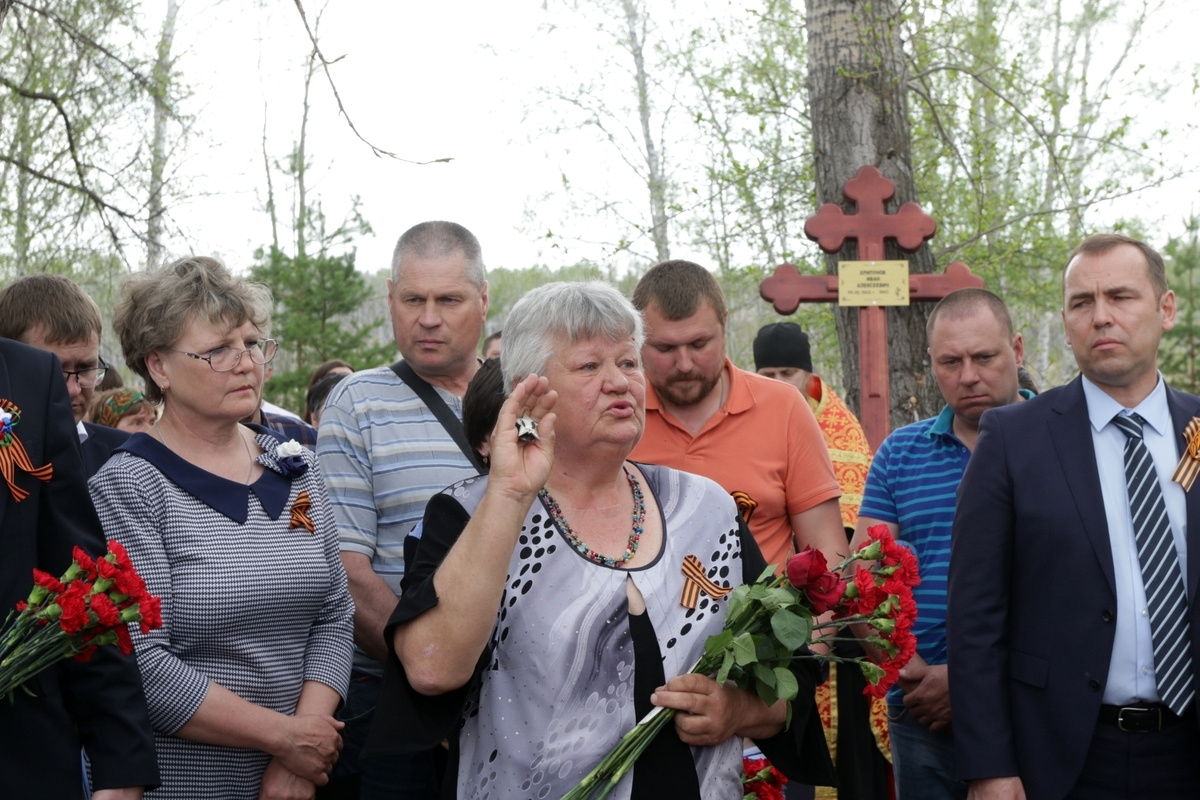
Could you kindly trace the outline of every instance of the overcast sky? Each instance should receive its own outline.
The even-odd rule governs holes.
[[[320,30],[321,47],[329,58],[345,57],[331,68],[342,100],[357,129],[374,144],[415,162],[451,157],[450,163],[419,165],[374,156],[339,116],[327,79],[321,74],[313,82],[308,148],[313,163],[308,183],[334,223],[341,218],[354,194],[362,197],[362,211],[376,233],[359,241],[359,268],[370,270],[387,267],[396,237],[407,227],[424,219],[445,218],[463,223],[481,238],[488,265],[516,267],[546,261],[532,236],[519,231],[528,208],[558,180],[558,162],[523,121],[524,109],[536,100],[540,64],[537,52],[521,45],[535,39],[544,16],[539,2],[335,2],[326,11]],[[189,234],[182,247],[218,252],[233,265],[247,262],[254,248],[269,242],[270,227],[263,205],[266,185],[262,152],[264,116],[268,148],[273,157],[284,158],[298,133],[307,42],[298,13],[290,1],[231,20],[234,3],[198,6],[195,0],[182,0],[178,44],[184,49],[179,67],[193,86],[196,127],[182,171],[194,196],[176,207],[175,222]],[[306,3],[312,23],[317,9]]]
[[[542,235],[549,228],[562,233],[562,172],[598,191],[641,203],[637,185],[611,152],[595,145],[587,133],[550,135],[544,130],[557,112],[537,90],[574,68],[585,71],[603,62],[597,38],[561,3],[551,15],[538,0],[443,0],[435,3],[406,0],[331,0],[321,24],[320,42],[327,57],[345,57],[331,68],[344,105],[361,133],[373,143],[413,161],[451,157],[451,163],[420,166],[372,155],[339,116],[324,75],[314,81],[309,135],[310,187],[334,222],[341,218],[352,195],[362,196],[362,211],[376,233],[358,241],[358,266],[370,272],[387,266],[396,237],[408,226],[424,219],[448,218],[465,224],[480,237],[490,267],[557,266],[584,258],[603,259],[608,249],[596,243],[551,248]],[[269,242],[262,150],[264,118],[269,152],[284,158],[297,134],[307,40],[294,2],[279,0],[251,9],[248,3],[182,0],[177,46],[182,73],[192,86],[196,129],[180,171],[192,197],[174,206],[174,221],[187,235],[172,242],[173,256],[187,251],[216,253],[233,266],[248,265],[254,248]],[[1159,235],[1178,233],[1189,207],[1198,207],[1195,172],[1188,179],[1100,212],[1095,220],[1136,212],[1159,225]],[[1191,85],[1179,85],[1170,112],[1147,110],[1133,97],[1119,101],[1144,125],[1171,127],[1177,153],[1195,152],[1197,107]],[[1191,52],[1188,40],[1200,13],[1183,0],[1168,0],[1167,27],[1142,59],[1173,59]],[[574,220],[572,234],[595,241],[611,240],[611,231],[589,230],[587,220]],[[146,0],[148,34],[157,31],[161,0]],[[304,0],[312,24],[320,6]],[[735,14],[738,4],[713,0]]]

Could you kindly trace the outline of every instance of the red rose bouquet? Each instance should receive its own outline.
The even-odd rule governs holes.
[[[870,528],[871,542],[830,571],[822,553],[808,548],[790,559],[782,576],[771,566],[753,583],[738,586],[731,592],[723,632],[707,639],[705,651],[691,672],[713,676],[718,683],[734,682],[741,689],[755,693],[768,705],[796,698],[800,687],[788,666],[797,658],[858,663],[869,683],[865,693],[882,697],[915,651],[915,638],[910,631],[917,614],[912,589],[919,581],[916,559],[906,548],[895,543],[886,525]],[[606,797],[631,768],[654,737],[675,716],[675,710],[660,707],[647,714],[596,767],[562,800],[596,800]],[[863,640],[884,655],[882,663],[800,651],[811,644],[833,644],[849,626],[864,626],[868,633]],[[834,614],[825,623],[815,620],[830,611]],[[842,577],[854,570],[851,580]]]
[[[14,612],[10,612],[0,633],[0,695],[9,696],[40,671],[67,657],[87,662],[98,646],[115,644],[126,656],[133,650],[127,624],[138,621],[144,633],[161,626],[160,600],[148,592],[144,582],[133,567],[123,546],[114,540],[104,556],[94,560],[78,546],[74,550],[74,561],[60,579],[38,569],[33,570],[34,586],[26,600],[18,603]]]

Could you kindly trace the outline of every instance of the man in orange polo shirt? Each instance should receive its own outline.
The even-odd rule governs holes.
[[[726,356],[725,329],[728,314],[723,292],[713,276],[701,266],[687,261],[666,261],[655,266],[642,277],[634,291],[633,302],[643,313],[647,338],[641,355],[648,382],[645,431],[632,456],[635,460],[663,465],[707,476],[732,493],[767,562],[780,565],[793,550],[809,545],[822,551],[832,568],[849,552],[838,505],[840,492],[822,433],[808,404],[794,388],[737,368]]]

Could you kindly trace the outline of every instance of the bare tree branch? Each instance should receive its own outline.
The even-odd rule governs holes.
[[[95,205],[114,244],[119,247],[119,235],[109,219],[105,216],[105,212],[111,212],[127,220],[136,220],[136,216],[107,202],[94,191],[86,186],[69,182],[40,170],[18,159],[12,157],[0,151],[0,162],[8,163],[34,177],[70,191],[83,194]]]
[[[32,100],[51,103],[62,121],[67,139],[69,153],[78,183],[74,184],[39,170],[31,165],[6,154],[0,154],[0,159],[39,179],[86,196],[96,208],[103,224],[117,250],[123,252],[119,233],[105,212],[110,212],[127,221],[136,221],[136,215],[114,205],[102,198],[90,185],[87,179],[85,167],[79,157],[74,129],[70,116],[57,95],[26,89],[0,76],[0,85],[20,96]]]
[[[100,53],[127,72],[144,91],[151,92],[152,88],[148,79],[131,65],[111,50],[81,31],[77,27],[57,13],[41,6],[36,6],[22,0],[0,0],[0,23],[10,6],[17,6],[50,20],[64,31],[73,41],[81,43]]]
[[[346,110],[334,80],[329,69],[330,65],[339,61],[341,57],[331,60],[326,58],[321,49],[313,30],[309,24],[302,0],[295,0],[295,4],[303,21],[305,29],[313,48],[313,54],[320,62],[338,106],[339,112],[345,119],[349,127],[356,137],[370,148],[373,154],[379,157],[386,157],[409,164],[422,165],[451,162],[452,157],[446,157],[422,161],[417,161],[404,158],[392,152],[382,149],[371,142],[360,133]]]
[[[1093,206],[1141,193],[1150,189],[1159,187],[1166,183],[1183,177],[1189,173],[1197,171],[1193,169],[1180,171],[1176,174],[1162,177],[1141,185],[1087,200],[1037,210],[1019,214],[1001,221],[991,227],[961,241],[953,243],[937,251],[936,255],[939,259],[967,247],[984,238],[1006,228],[1028,219],[1051,216],[1063,213],[1072,213],[1087,209]]]

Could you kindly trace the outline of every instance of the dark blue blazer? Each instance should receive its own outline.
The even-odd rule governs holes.
[[[82,444],[82,453],[85,470],[85,476],[90,479],[107,461],[115,449],[125,443],[130,436],[129,432],[106,426],[87,422],[83,422],[84,426],[88,433],[88,437]]]
[[[1096,724],[1112,652],[1117,606],[1111,550],[1085,396],[1079,378],[1031,400],[991,410],[983,416],[978,442],[959,489],[949,574],[948,621],[949,676],[959,771],[963,780],[1019,774],[1030,800],[1062,798],[1078,779]],[[1187,586],[1190,603],[1193,666],[1200,669],[1200,621],[1196,593],[1200,569],[1200,482],[1187,494],[1188,540]],[[1182,433],[1191,418],[1200,414],[1200,398],[1167,388],[1168,402],[1181,453],[1186,451]]]
[[[28,684],[36,698],[17,690],[12,703],[0,698],[0,796],[68,798],[81,796],[80,746],[85,746],[93,762],[94,787],[155,786],[159,783],[152,734],[136,658],[122,656],[115,647],[104,647],[85,665],[69,660],[44,670]],[[14,482],[31,494],[19,503],[0,479],[0,610],[0,618],[30,591],[34,566],[59,576],[69,565],[75,544],[94,555],[105,551],[105,540],[87,490],[79,441],[60,364],[54,355],[0,337],[0,398],[17,405],[22,415],[14,430],[36,468],[52,462],[53,478],[45,483],[18,470]]]

